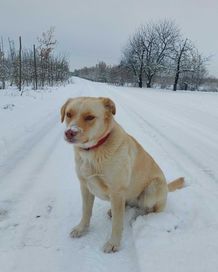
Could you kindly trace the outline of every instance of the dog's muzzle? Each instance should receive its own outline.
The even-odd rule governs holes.
[[[74,125],[72,126],[66,130],[64,134],[65,134],[65,139],[70,142],[74,142],[75,140],[75,136],[79,135],[77,134],[81,132],[81,129],[79,128],[75,125]]]

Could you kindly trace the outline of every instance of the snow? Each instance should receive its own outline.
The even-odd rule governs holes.
[[[152,271],[159,272],[183,271],[190,272],[217,271],[218,265],[218,169],[217,165],[218,157],[218,93],[189,92],[117,87],[74,78],[74,83],[64,87],[37,92],[31,91],[25,92],[21,98],[15,90],[0,91],[0,120],[1,124],[0,139],[0,272],[40,272],[115,271]],[[186,187],[173,193],[169,193],[167,207],[163,213],[140,216],[134,221],[134,209],[126,209],[125,226],[121,250],[114,254],[104,254],[101,249],[110,233],[111,223],[106,213],[110,206],[108,202],[96,200],[90,229],[86,236],[79,239],[71,239],[69,235],[71,228],[79,222],[81,213],[81,201],[79,183],[75,173],[72,148],[63,139],[63,126],[60,122],[59,110],[65,99],[77,96],[109,96],[116,102],[117,108],[116,119],[127,131],[135,137],[160,165],[169,181],[181,176],[186,177]]]

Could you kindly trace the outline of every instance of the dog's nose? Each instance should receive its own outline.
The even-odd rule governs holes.
[[[68,139],[72,139],[73,137],[77,135],[78,131],[74,131],[70,129],[69,129],[65,131],[65,135]]]

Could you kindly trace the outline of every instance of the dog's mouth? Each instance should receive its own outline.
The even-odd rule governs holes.
[[[71,138],[64,136],[64,140],[68,143],[71,144],[75,144],[80,146],[86,148],[86,144],[90,143],[89,142],[89,140],[80,141],[82,140],[80,139],[77,138],[77,139],[74,137]]]
[[[74,144],[79,142],[74,138],[70,138],[64,137],[65,141],[71,144]]]

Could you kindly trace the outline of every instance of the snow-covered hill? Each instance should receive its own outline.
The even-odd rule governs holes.
[[[218,267],[218,119],[218,93],[178,92],[116,87],[74,78],[74,84],[46,92],[30,92],[23,96],[9,95],[9,91],[0,91],[0,121],[1,125],[0,136],[0,271],[5,272],[82,272],[132,271],[191,272],[216,272]],[[81,203],[79,185],[74,169],[72,147],[63,141],[63,126],[60,122],[59,109],[67,97],[84,96],[109,96],[116,102],[117,108],[116,120],[144,146],[160,165],[169,181],[180,176],[186,176],[186,188],[169,194],[167,207],[164,213],[142,216],[133,221],[134,209],[126,210],[125,227],[121,251],[115,254],[104,254],[101,249],[110,231],[111,223],[106,214],[109,204],[100,200],[96,201],[90,230],[88,234],[80,239],[72,240],[68,235],[72,227],[79,222],[81,211]]]

